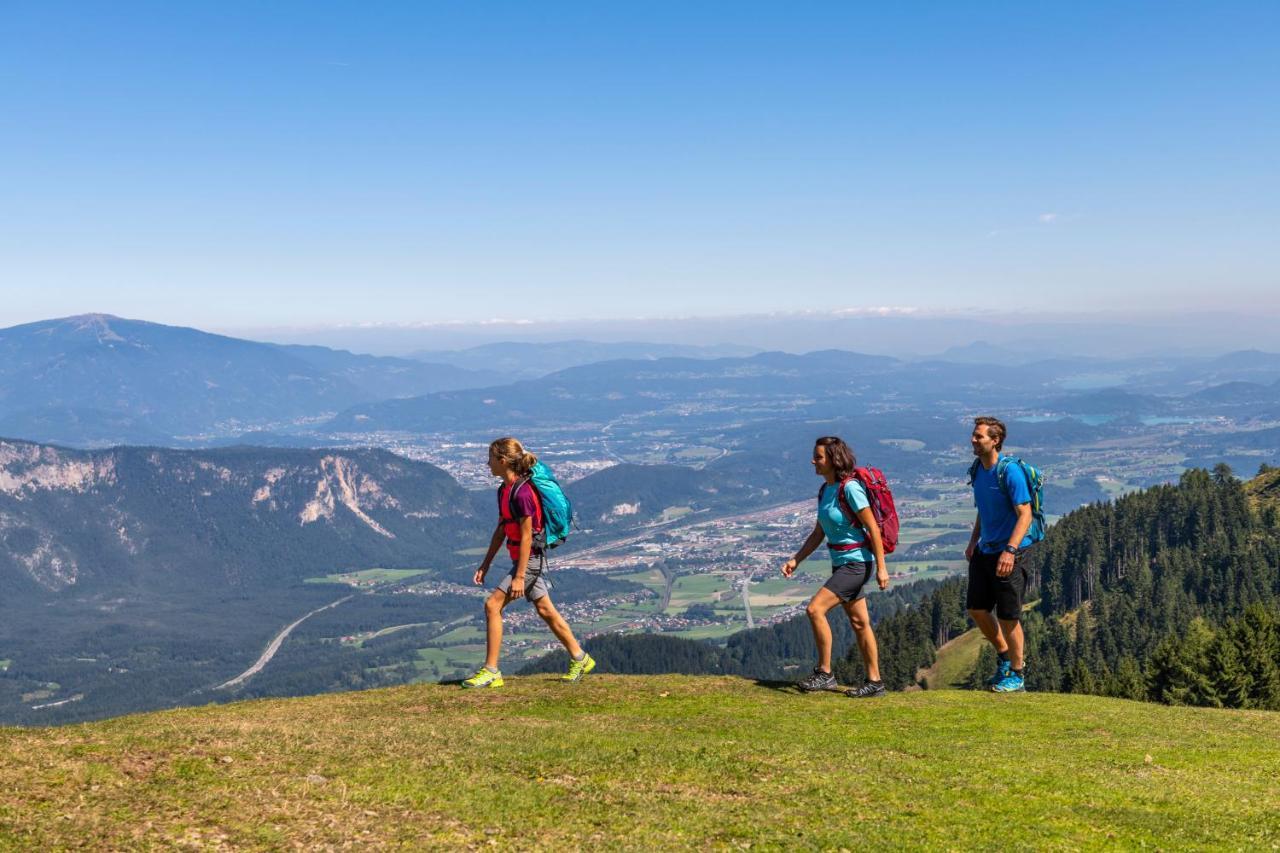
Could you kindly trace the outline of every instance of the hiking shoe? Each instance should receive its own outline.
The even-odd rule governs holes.
[[[1024,680],[1021,674],[1011,671],[1009,675],[992,686],[991,691],[999,693],[1021,692],[1025,690]]]
[[[580,681],[583,677],[594,669],[596,664],[592,657],[584,652],[584,657],[580,660],[570,659],[569,667],[567,672],[561,676],[561,681],[573,683]]]
[[[988,687],[993,687],[1013,673],[1011,661],[998,659],[996,673],[986,681]]]
[[[493,688],[502,687],[504,683],[501,673],[483,667],[472,676],[461,683],[462,688]]]
[[[835,689],[837,685],[834,675],[815,668],[814,672],[796,683],[796,687],[803,692],[815,692]]]
[[[886,696],[886,689],[881,681],[868,681],[858,687],[846,690],[844,695],[855,698],[872,698]]]

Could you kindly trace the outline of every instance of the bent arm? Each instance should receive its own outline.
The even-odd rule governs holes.
[[[810,556],[825,540],[825,534],[820,524],[815,522],[814,528],[801,547],[795,554],[793,558],[798,565]]]
[[[533,534],[533,517],[526,516],[520,519],[521,536],[519,546],[519,552],[514,576],[519,580],[524,578],[531,553]]]
[[[880,528],[872,510],[868,507],[858,511],[857,516],[864,530],[867,534],[870,549],[873,553],[878,570],[885,570],[885,558],[883,540]]]
[[[1030,503],[1025,503],[1014,506],[1018,519],[1010,538],[1008,545],[1016,548],[1020,547],[1030,528],[1033,521],[1033,514]]]

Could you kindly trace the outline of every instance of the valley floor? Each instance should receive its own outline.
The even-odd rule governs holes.
[[[594,675],[574,687],[547,676],[510,679],[503,689],[471,692],[435,685],[184,709],[51,729],[0,729],[0,846],[34,849],[191,846],[210,849],[443,846],[671,848],[741,846],[964,849],[982,846],[1053,848],[1129,847],[1273,849],[1280,841],[1280,789],[1273,782],[1280,759],[1280,714],[1176,708],[1075,695],[995,695],[954,691],[921,691],[861,702],[838,694],[800,695],[787,686],[740,679]]]

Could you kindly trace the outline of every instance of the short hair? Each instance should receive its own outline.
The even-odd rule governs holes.
[[[1001,450],[1007,435],[1007,430],[1003,422],[994,417],[988,416],[979,416],[974,419],[975,428],[978,426],[986,426],[988,429],[988,435],[995,438],[997,451]]]
[[[832,464],[838,479],[842,480],[852,476],[857,464],[855,455],[852,450],[841,438],[834,436],[819,437],[815,442],[815,447],[825,447],[828,461]]]

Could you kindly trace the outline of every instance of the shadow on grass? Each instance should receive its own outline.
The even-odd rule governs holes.
[[[796,687],[795,682],[789,681],[762,679],[753,679],[754,686],[798,695],[804,693]]]

